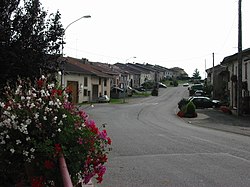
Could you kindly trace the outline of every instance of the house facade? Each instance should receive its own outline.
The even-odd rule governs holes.
[[[109,75],[99,71],[95,69],[92,65],[85,62],[80,59],[70,58],[72,57],[67,57],[65,62],[66,62],[64,66],[64,76],[63,81],[64,87],[69,87],[72,91],[72,102],[74,103],[95,102],[97,101],[99,96],[104,95],[108,95],[110,98],[110,77]]]
[[[222,66],[226,66],[228,70],[229,75],[228,88],[230,96],[230,104],[233,108],[237,108],[237,99],[238,99],[237,95],[239,92],[242,96],[242,112],[245,113],[250,113],[250,99],[249,95],[250,85],[250,48],[249,48],[242,51],[242,90],[238,91],[238,63],[238,53],[235,54],[224,58],[222,62],[221,63]]]
[[[206,70],[207,74],[207,82],[213,85],[213,97],[219,99],[223,99],[227,98],[229,102],[230,107],[237,109],[237,101],[238,97],[237,94],[241,94],[242,98],[241,105],[242,103],[242,112],[246,114],[250,114],[250,93],[249,95],[250,89],[250,48],[249,48],[242,51],[242,72],[241,70],[242,78],[242,88],[239,92],[238,83],[238,53],[225,57],[220,64],[216,66]]]

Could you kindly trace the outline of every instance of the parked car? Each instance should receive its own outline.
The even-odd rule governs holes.
[[[138,91],[141,92],[145,92],[146,90],[146,88],[145,90],[142,86],[138,88],[134,88]]]
[[[194,96],[204,96],[204,94],[205,94],[203,90],[196,90],[194,94]]]
[[[110,102],[110,98],[106,95],[103,95],[98,97],[98,101],[99,103],[103,103],[108,102],[106,103]]]
[[[167,86],[163,83],[159,82],[157,83],[159,88],[167,88]]]
[[[195,84],[189,87],[189,96],[193,96],[196,90],[203,90],[204,87],[203,84]]]
[[[184,82],[183,87],[188,87],[189,85],[189,83],[185,83]]]
[[[220,105],[220,101],[218,100],[213,100],[207,97],[201,96],[192,96],[194,97],[190,97],[188,100],[188,101],[192,101],[196,107],[197,108],[210,108],[219,107]]]

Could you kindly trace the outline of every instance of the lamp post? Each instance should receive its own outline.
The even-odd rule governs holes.
[[[74,21],[67,25],[63,32],[61,48],[62,48],[62,57],[64,57],[64,52],[63,54],[64,46],[64,38],[66,30],[73,24],[78,21],[84,18],[91,18],[91,17],[90,15],[86,15],[84,16],[83,16],[75,20]],[[64,79],[63,81],[64,77],[64,73],[63,64],[60,65],[62,66],[61,73],[61,85],[63,88]]]
[[[125,95],[127,88],[128,80],[126,79],[125,81],[125,75],[123,78],[123,103],[125,103]],[[134,56],[132,57],[131,57],[125,60],[125,65],[127,62],[127,61],[133,58],[137,58]]]
[[[63,47],[64,43],[64,40],[63,39],[66,31],[71,25],[80,20],[84,18],[91,18],[91,16],[90,15],[87,15],[83,16],[75,20],[69,24],[68,24],[64,30],[62,40],[62,57],[64,55],[63,53],[64,45]]]

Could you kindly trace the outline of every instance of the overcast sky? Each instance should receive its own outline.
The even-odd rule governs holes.
[[[64,45],[64,55],[79,58],[86,58],[92,61],[96,61],[113,64],[117,62],[126,63],[128,62],[157,64],[167,68],[178,67],[182,68],[191,76],[197,67],[202,77],[205,78],[205,67],[208,68],[212,67],[212,53],[215,53],[215,65],[219,64],[225,57],[238,52],[238,0],[131,0],[41,0],[42,6],[51,13],[59,10],[62,16],[62,23],[65,29],[72,22],[81,17],[87,15],[91,15],[91,18],[84,18],[74,23],[66,30],[64,39],[67,44]],[[242,16],[243,50],[250,47],[250,0],[242,0]]]

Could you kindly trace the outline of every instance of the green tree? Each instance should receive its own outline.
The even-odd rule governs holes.
[[[195,79],[201,79],[200,73],[199,72],[197,68],[194,70],[193,77]]]
[[[60,21],[61,17],[60,13],[57,11],[56,13],[48,15],[47,11],[43,9],[39,0],[1,0],[0,5],[0,88],[2,88],[6,81],[16,81],[17,76],[34,78],[44,73],[44,74],[54,72],[59,67],[59,63],[57,60],[60,55],[60,47],[64,30]]]

